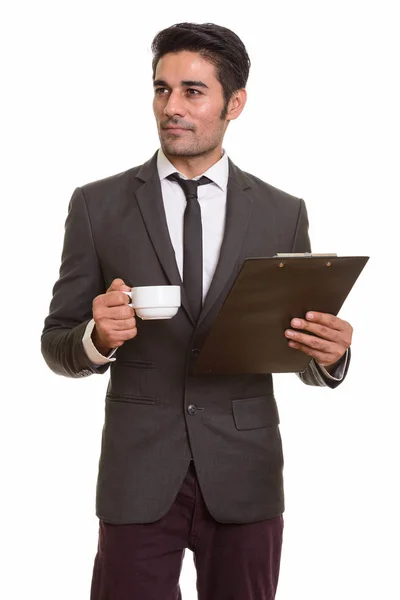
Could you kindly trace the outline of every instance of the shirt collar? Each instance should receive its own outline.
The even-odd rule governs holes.
[[[223,154],[220,160],[209,168],[203,175],[207,176],[213,182],[220,187],[222,191],[226,191],[228,182],[229,166],[227,153],[223,149]],[[160,180],[163,180],[173,173],[177,172],[177,170],[168,159],[160,148],[158,151],[157,160],[157,167]],[[181,176],[186,179],[186,177],[178,171]],[[198,180],[198,177],[194,178]]]

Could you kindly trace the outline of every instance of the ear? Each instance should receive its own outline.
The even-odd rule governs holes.
[[[247,98],[247,94],[246,89],[242,88],[233,93],[230,99],[228,104],[228,108],[226,116],[226,120],[230,121],[236,119],[241,113],[246,103]]]

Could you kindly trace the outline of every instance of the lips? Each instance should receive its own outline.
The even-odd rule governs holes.
[[[176,132],[189,131],[189,129],[187,128],[178,127],[174,126],[171,126],[167,127],[161,128],[166,131]]]

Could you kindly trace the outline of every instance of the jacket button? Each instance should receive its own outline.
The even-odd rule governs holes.
[[[200,353],[200,350],[196,348],[195,348],[191,350],[190,355],[192,360],[196,360],[198,357]]]
[[[191,415],[195,415],[197,411],[197,409],[196,405],[192,405],[192,404],[187,407],[187,412]]]

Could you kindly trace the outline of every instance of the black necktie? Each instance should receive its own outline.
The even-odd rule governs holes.
[[[183,190],[186,197],[187,203],[184,215],[184,233],[183,256],[183,282],[186,294],[195,320],[197,321],[201,311],[203,294],[203,261],[201,212],[197,194],[199,185],[204,185],[212,182],[210,179],[204,176],[197,180],[186,180],[181,178],[178,173],[173,173],[167,178],[179,183]]]

